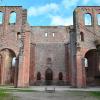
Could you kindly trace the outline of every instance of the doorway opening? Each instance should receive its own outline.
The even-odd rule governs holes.
[[[99,71],[100,63],[100,59],[98,58],[100,58],[96,49],[91,49],[93,50],[89,50],[85,55],[86,60],[87,58],[87,67],[85,67],[86,75],[86,81],[88,86],[100,86],[100,69]]]
[[[15,61],[16,55],[14,51],[10,49],[6,48],[5,48],[1,50],[0,53],[1,57],[0,58],[0,83],[8,85],[14,85],[15,73],[15,69],[16,65],[15,64],[16,62]]]
[[[48,68],[45,72],[45,81],[46,85],[52,85],[53,77],[53,73],[52,69]]]

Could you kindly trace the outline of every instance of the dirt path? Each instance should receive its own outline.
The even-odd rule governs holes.
[[[85,92],[70,92],[66,91],[68,92],[56,92],[52,93],[44,92],[14,92],[12,93],[14,97],[15,95],[18,99],[19,100],[99,100],[99,98],[95,98],[95,97],[89,95],[89,93]]]

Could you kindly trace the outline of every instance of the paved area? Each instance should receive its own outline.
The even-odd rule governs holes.
[[[18,100],[100,100],[99,98],[94,98],[96,97],[91,96],[86,92],[76,92],[69,91],[65,92],[51,92],[53,93],[49,92],[15,92],[14,91],[13,96],[16,96]]]
[[[94,87],[80,88],[72,88],[69,86],[33,86],[28,89],[30,89],[40,91],[50,90],[61,91],[100,91],[100,87]]]
[[[27,90],[40,91],[52,90],[57,91],[100,91],[100,86],[98,87],[94,87],[80,88],[72,88],[69,86],[31,86],[28,88],[15,88],[11,86],[0,86],[0,88],[5,89],[10,89],[15,90],[13,89],[17,89],[21,90],[19,89],[23,90]]]

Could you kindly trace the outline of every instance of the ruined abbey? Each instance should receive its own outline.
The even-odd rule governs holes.
[[[21,6],[0,6],[0,18],[3,20],[0,20],[0,85],[13,85],[16,87],[22,87],[46,85],[55,85],[64,86],[69,85],[72,87],[76,87],[80,88],[90,86],[100,86],[100,27],[99,20],[97,16],[100,15],[100,7],[98,6],[79,6],[74,10],[73,15],[73,25],[69,26],[30,26],[27,21],[27,10],[22,8]],[[85,15],[88,15],[90,18],[90,22],[87,26],[85,23]],[[16,15],[16,18],[15,22],[10,22],[10,17],[12,17],[12,13]]]

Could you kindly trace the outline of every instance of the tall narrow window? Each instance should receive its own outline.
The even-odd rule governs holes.
[[[97,20],[99,26],[100,24],[100,14],[97,14]]]
[[[37,80],[41,80],[41,73],[39,71],[37,74]]]
[[[55,36],[55,33],[52,33],[53,37]]]
[[[84,18],[85,25],[92,25],[92,19],[91,14],[86,14],[85,13]]]
[[[12,66],[15,67],[16,65],[16,57],[13,57],[12,60]]]
[[[45,37],[49,36],[48,35],[48,33],[45,33]]]
[[[80,32],[80,40],[83,41],[84,41],[84,33],[82,32]]]
[[[10,15],[9,23],[11,24],[15,24],[16,22],[16,13],[15,12],[11,12]]]
[[[0,12],[0,24],[4,23],[3,22],[3,14],[4,13]]]
[[[88,59],[86,58],[84,58],[84,66],[87,67],[88,67]]]
[[[21,33],[19,31],[17,34],[17,39],[21,39]]]

